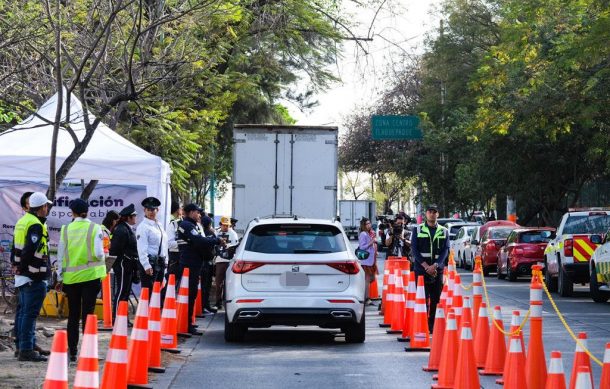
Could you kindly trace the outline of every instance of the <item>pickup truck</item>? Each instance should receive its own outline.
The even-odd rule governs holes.
[[[591,210],[571,210],[563,215],[555,238],[549,241],[545,249],[545,283],[550,292],[558,292],[563,297],[570,297],[573,293],[573,285],[579,283],[584,284],[589,282],[591,277],[590,266],[590,260],[598,244],[591,240],[592,235],[604,234],[610,227],[610,211],[590,209]],[[550,230],[547,234],[551,236]]]

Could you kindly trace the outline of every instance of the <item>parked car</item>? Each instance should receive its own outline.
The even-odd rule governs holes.
[[[476,222],[466,222],[460,221],[462,222],[451,222],[446,224],[445,226],[449,231],[449,237],[451,241],[455,240],[458,232],[463,226],[479,226],[480,224]]]
[[[438,224],[446,227],[447,222],[448,223],[463,223],[464,221],[463,219],[455,218],[438,218],[437,221]]]
[[[505,243],[509,235],[515,228],[511,226],[500,226],[498,227],[489,227],[482,235],[480,248],[481,254],[483,275],[488,276],[492,270],[497,271],[498,254],[501,248]]]
[[[590,240],[595,244],[600,244],[594,252],[589,262],[590,281],[589,283],[591,296],[594,302],[599,303],[606,303],[610,298],[610,230],[608,230],[603,237],[599,235],[591,235]]]
[[[466,246],[470,246],[471,236],[474,231],[478,226],[476,225],[467,225],[461,227],[458,231],[455,238],[451,243],[451,249],[454,255],[454,258],[456,262],[456,266],[466,268]]]
[[[508,237],[505,245],[500,250],[498,260],[497,278],[501,279],[508,278],[509,281],[514,282],[519,275],[531,275],[531,266],[538,263],[543,263],[544,259],[544,251],[548,242],[551,240],[552,236],[548,236],[543,231],[548,231],[554,234],[556,228],[548,227],[540,227],[538,228],[518,228],[512,231]]]
[[[316,325],[322,328],[339,328],[344,334],[347,343],[362,343],[365,339],[365,324],[364,301],[365,282],[363,270],[345,233],[340,222],[317,219],[301,219],[293,218],[254,219],[248,226],[243,239],[236,251],[226,275],[226,307],[224,337],[227,342],[242,341],[249,327]]]
[[[464,249],[465,269],[474,269],[474,262],[475,255],[479,246],[480,238],[480,232],[481,226],[475,226],[471,234],[469,242],[464,244]]]

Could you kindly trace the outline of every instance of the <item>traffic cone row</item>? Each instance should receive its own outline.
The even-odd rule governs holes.
[[[413,326],[410,335],[410,347],[405,348],[405,351],[430,351],[430,335],[428,325],[428,319],[425,294],[424,285],[424,276],[418,276],[417,283],[417,288],[415,306],[413,317]]]
[[[128,341],[128,303],[125,301],[120,301],[119,304],[111,339],[105,363],[101,389],[125,388],[127,385]]]
[[[150,301],[148,327],[149,332],[148,353],[149,357],[148,366],[148,370],[157,373],[162,373],[166,371],[161,365],[161,321],[160,294],[161,287],[160,282],[155,282],[153,286],[153,293]]]
[[[177,332],[179,336],[185,337],[189,337],[191,336],[188,331],[189,327],[190,319],[188,316],[189,284],[189,268],[185,268],[182,276],[178,293],[177,302]]]

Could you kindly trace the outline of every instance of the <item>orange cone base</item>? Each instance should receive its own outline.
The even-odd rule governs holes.
[[[430,348],[417,348],[405,347],[405,351],[408,352],[430,352]]]
[[[443,386],[436,384],[435,384],[430,387],[433,389],[452,389],[455,387],[451,386]]]
[[[149,366],[148,369],[149,372],[158,373],[165,373],[166,369],[162,367],[153,367]]]
[[[502,376],[503,374],[503,372],[492,372],[483,370],[479,370],[479,374],[485,376]]]
[[[427,366],[422,366],[422,370],[426,372],[436,372],[438,371],[438,367],[436,368],[431,367]]]
[[[381,323],[380,322],[379,327],[384,328],[388,328],[392,325],[389,324]]]
[[[130,384],[128,384],[127,387],[129,389],[154,389],[152,386],[148,385]]]
[[[179,349],[173,349],[161,348],[161,351],[167,352],[173,354],[179,354],[183,351]]]
[[[402,342],[410,342],[410,337],[399,337],[398,336],[397,341]]]
[[[402,330],[386,330],[386,333],[389,334],[401,334],[402,332]]]

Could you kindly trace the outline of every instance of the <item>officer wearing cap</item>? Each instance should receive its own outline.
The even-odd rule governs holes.
[[[220,225],[217,230],[217,236],[225,240],[226,242],[226,248],[219,251],[215,264],[216,304],[216,309],[222,309],[222,305],[224,296],[224,286],[226,273],[234,248],[239,244],[239,238],[236,232],[231,227],[232,223],[229,217],[223,216],[220,220]]]
[[[137,218],[137,214],[134,204],[130,204],[119,212],[120,217],[119,222],[113,230],[110,247],[110,255],[117,257],[112,267],[114,275],[113,321],[116,316],[119,301],[128,301],[131,290],[131,285],[138,268],[138,250],[136,236],[134,230]]]
[[[35,351],[35,333],[36,321],[46,294],[47,282],[50,272],[48,240],[48,233],[46,225],[46,218],[48,214],[48,207],[51,203],[42,192],[33,192],[29,198],[29,210],[16,224],[14,231],[14,254],[12,260],[12,264],[15,270],[15,286],[19,294],[19,311],[16,317],[16,334],[18,338],[19,361],[45,361],[48,359]]]
[[[67,327],[69,353],[72,361],[76,360],[78,342],[79,338],[79,321],[84,331],[87,315],[94,313],[97,297],[101,289],[101,281],[106,275],[105,256],[103,246],[103,235],[101,227],[87,218],[89,205],[85,200],[79,198],[70,202],[69,206],[73,216],[73,221],[67,225],[61,226],[60,239],[58,246],[58,281],[60,282],[59,289],[63,289],[67,296],[69,312]]]
[[[140,276],[143,287],[149,288],[151,293],[154,282],[158,282],[162,283],[167,265],[168,257],[168,237],[161,223],[157,220],[157,216],[161,202],[156,197],[147,197],[141,203],[144,209],[144,218],[137,228],[136,233],[138,251]]]
[[[429,205],[426,209],[426,219],[424,222],[413,229],[411,237],[411,251],[414,263],[414,269],[416,276],[424,276],[424,283],[426,298],[429,303],[428,311],[429,313],[428,324],[431,331],[433,330],[436,308],[439,301],[442,289],[442,281],[443,271],[449,250],[449,233],[447,229],[437,223],[438,209],[437,205]]]
[[[189,286],[188,317],[192,318],[195,301],[197,294],[199,281],[198,279],[204,259],[204,252],[209,249],[217,245],[224,245],[224,241],[214,236],[204,237],[196,226],[201,220],[201,214],[203,210],[195,204],[189,204],[184,207],[185,217],[178,227],[178,238],[177,240],[180,253],[180,266],[177,279],[180,279],[185,268],[189,268]],[[196,335],[202,335],[194,326],[189,325],[189,333]]]

